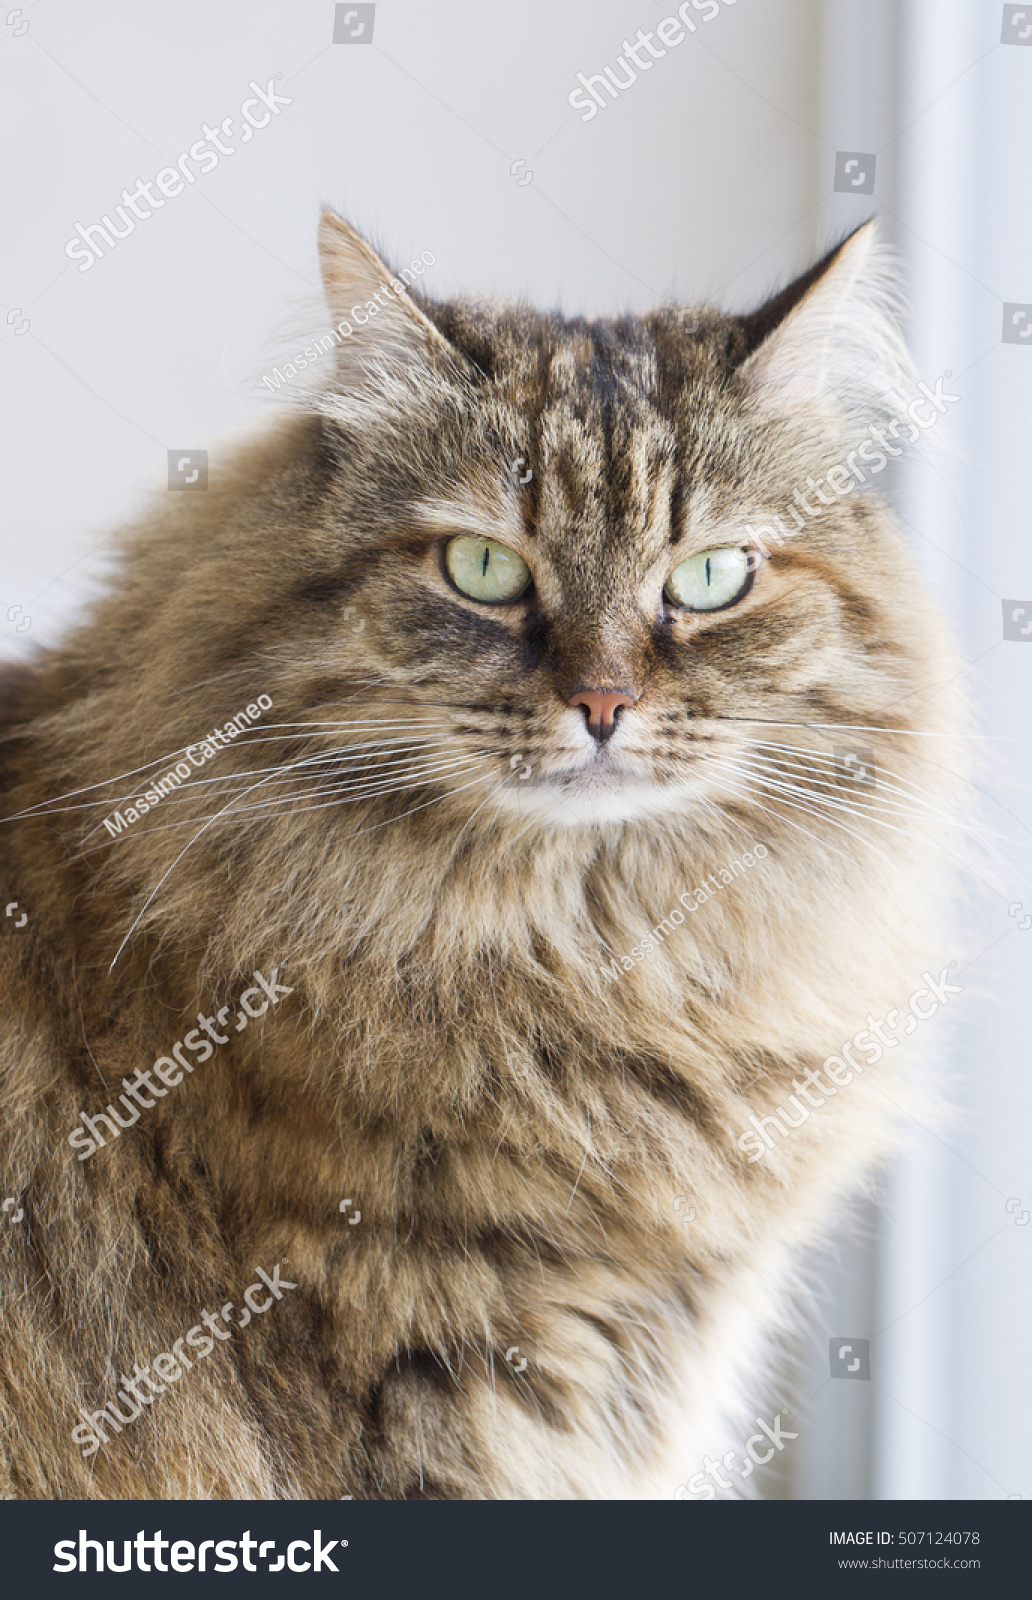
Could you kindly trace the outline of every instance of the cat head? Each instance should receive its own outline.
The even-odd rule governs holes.
[[[813,902],[817,847],[832,874],[864,843],[900,873],[938,771],[920,763],[925,733],[951,729],[957,687],[937,619],[878,487],[890,456],[903,454],[943,408],[917,387],[898,336],[892,273],[871,226],[858,231],[760,309],[745,316],[671,305],[640,316],[587,321],[474,298],[439,303],[410,289],[337,217],[323,218],[321,267],[335,335],[302,413],[212,472],[206,494],[170,495],[161,514],[130,535],[124,575],[40,685],[49,786],[21,803],[54,806],[59,825],[75,829],[119,935],[163,920],[209,940],[213,907],[241,901],[226,937],[249,949],[274,926],[317,926],[332,951],[343,922],[353,942],[408,916],[412,939],[455,863],[456,924],[470,915],[469,871],[533,869],[547,888],[565,861],[576,884],[616,844],[627,880],[713,869],[753,840],[770,845]],[[197,742],[247,706],[258,711],[196,762]],[[425,893],[398,900],[397,882],[423,878]],[[141,794],[124,829],[110,814]]]
[[[427,731],[427,782],[465,795],[464,806],[567,828],[704,812],[716,796],[734,806],[746,787],[742,764],[754,736],[793,724],[906,726],[934,650],[908,554],[882,507],[863,491],[927,424],[912,421],[917,391],[897,329],[893,273],[872,224],[860,229],[756,313],[742,317],[672,306],[639,317],[585,321],[494,302],[417,300],[346,224],[327,214],[319,230],[323,281],[337,336],[333,381],[317,400],[332,460],[319,555],[297,592],[308,602],[298,635],[344,680],[363,684],[363,710],[401,719],[418,715]]]

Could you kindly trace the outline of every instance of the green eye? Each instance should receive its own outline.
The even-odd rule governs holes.
[[[503,603],[515,599],[527,589],[531,580],[529,568],[515,551],[490,538],[470,536],[458,536],[449,541],[445,553],[445,564],[449,575],[461,593],[484,603]]]
[[[668,601],[681,608],[697,612],[715,611],[729,605],[744,595],[749,582],[751,565],[746,549],[722,547],[703,551],[677,566],[667,580],[664,591]]]

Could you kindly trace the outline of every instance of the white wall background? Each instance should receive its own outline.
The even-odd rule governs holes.
[[[654,0],[489,6],[469,0],[379,0],[371,46],[333,45],[330,0],[187,0],[145,7],[127,0],[41,0],[0,10],[3,247],[0,259],[0,447],[3,464],[0,651],[11,657],[56,635],[99,578],[111,530],[165,487],[168,448],[220,449],[276,409],[258,377],[321,324],[313,234],[321,201],[332,203],[401,261],[430,250],[429,293],[466,289],[519,295],[587,314],[643,308],[670,294],[752,305],[848,226],[880,210],[906,257],[912,282],[914,347],[926,378],[951,368],[963,395],[946,459],[905,474],[901,502],[931,582],[957,623],[986,733],[1024,739],[1032,690],[1032,649],[1001,641],[1001,598],[1032,596],[1032,551],[1024,491],[1032,354],[1000,341],[1002,301],[1032,299],[1027,167],[1032,51],[1000,44],[1002,5],[979,0],[741,0],[680,45],[587,125],[566,101],[577,75],[616,61],[624,40],[676,8]],[[1032,1402],[1027,1372],[1032,1234],[1006,1200],[1032,1211],[1025,1000],[1032,940],[1006,906],[1032,897],[1015,848],[1004,849],[1005,892],[977,900],[972,991],[928,1047],[931,1070],[954,1078],[962,1116],[943,1140],[915,1130],[919,1144],[824,1267],[814,1335],[800,1341],[796,1440],[765,1492],[813,1497],[996,1497],[1031,1492]],[[150,178],[274,74],[293,104],[83,274],[63,253],[74,223],[97,221],[139,177]],[[987,743],[983,783],[1014,816],[990,803],[987,820],[1028,846],[1027,745]],[[830,1381],[826,1339],[839,1333],[872,1339],[872,1383]],[[836,149],[877,154],[874,198],[832,192]]]

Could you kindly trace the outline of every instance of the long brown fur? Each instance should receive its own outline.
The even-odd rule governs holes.
[[[664,577],[692,551],[745,538],[910,397],[879,250],[867,228],[752,318],[674,307],[622,321],[581,322],[487,301],[437,305],[397,291],[339,347],[333,381],[257,445],[213,465],[208,493],[181,493],[127,541],[119,576],[87,621],[7,686],[0,902],[18,901],[30,920],[0,919],[2,1182],[25,1216],[4,1228],[3,1493],[19,1497],[669,1497],[745,1400],[761,1401],[766,1341],[785,1316],[799,1256],[891,1143],[906,1050],[892,1051],[757,1163],[738,1144],[749,1117],[786,1101],[795,1079],[909,994],[939,956],[936,891],[947,779],[915,734],[950,730],[940,695],[952,659],[891,515],[873,493],[845,496],[762,560],[748,596],[720,613],[663,618]],[[70,1431],[132,1372],[275,1266],[295,1285],[87,1459]],[[275,967],[291,992],[83,1162],[67,1137],[195,1025]],[[535,576],[531,600],[492,608],[457,594],[439,565],[440,540],[472,529],[520,550]],[[274,703],[259,721],[116,838],[101,820],[261,693]],[[344,224],[324,218],[321,257],[335,323],[392,276]],[[768,851],[642,960],[612,967],[693,887],[760,842]],[[640,697],[599,750],[569,698],[583,684],[631,685]],[[835,744],[874,748],[881,782],[869,793],[828,782]]]

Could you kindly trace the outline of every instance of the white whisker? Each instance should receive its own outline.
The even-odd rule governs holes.
[[[455,794],[463,792],[466,788],[473,787],[476,783],[484,781],[483,776],[473,780],[468,784],[462,786],[458,789],[449,791],[445,794],[403,813],[399,817],[388,819],[371,827],[360,830],[349,837],[356,838],[388,826],[436,803],[445,798],[449,798]]]
[[[112,971],[127,943],[152,902],[176,866],[208,828],[235,803],[231,800],[225,808],[207,821],[188,843],[168,868],[136,917],[116,953],[108,970]],[[259,788],[268,780],[262,779],[252,787]]]
[[[729,791],[752,806],[772,816],[801,832],[826,849],[837,855],[854,867],[858,865],[856,858],[847,855],[833,846],[828,840],[766,806],[760,803],[753,788],[738,789],[726,778],[722,781]],[[894,865],[889,857],[869,841],[863,842],[891,865]],[[806,807],[797,806],[796,809],[807,811]],[[786,804],[794,804],[786,800]]]
[[[454,769],[471,770],[482,762],[479,758],[473,762],[468,754],[420,768],[412,768],[413,776],[404,782],[395,781],[407,773],[394,774],[390,782],[383,784],[369,778],[349,787],[336,783],[328,784],[325,788],[292,795],[277,795],[253,805],[234,808],[232,796],[228,805],[207,818],[196,816],[180,818],[143,830],[147,838],[201,821],[209,824],[233,811],[232,821],[245,820],[258,821],[323,807],[292,805],[293,800],[309,800],[318,794],[331,794],[336,797],[325,805],[351,804],[390,796],[441,778],[447,774],[456,775]],[[82,854],[90,855],[109,847],[109,839]],[[245,795],[264,785],[250,785],[241,792]]]
[[[874,816],[879,811],[889,815],[906,816],[927,821],[937,821],[958,828],[970,827],[961,820],[939,810],[934,810],[919,798],[901,790],[896,791],[910,804],[895,803],[884,795],[895,786],[879,784],[877,795],[859,794],[857,785],[840,785],[838,779],[831,771],[818,773],[804,764],[786,762],[777,758],[758,755],[744,758],[751,763],[761,763],[787,777],[791,772],[800,777],[808,777],[823,787],[819,789],[806,788],[805,792],[834,806],[840,806],[853,810],[858,814]],[[850,803],[830,785],[851,789],[855,803]]]
[[[318,753],[295,763],[278,763],[271,767],[252,769],[244,773],[236,772],[186,780],[163,796],[163,801],[184,802],[187,797],[192,798],[197,789],[216,784],[238,784],[237,794],[245,791],[248,779],[268,774],[270,783],[285,781],[302,767],[313,768],[341,760],[350,762],[349,747],[342,747],[337,750]],[[58,815],[74,811],[95,809],[97,802],[85,802],[74,806],[57,808],[46,815]],[[444,744],[448,741],[435,740],[393,741],[390,747],[393,753],[395,743],[401,742],[409,748],[419,744],[435,743]],[[393,761],[379,763],[367,762],[364,766],[382,772],[399,763]],[[114,802],[113,810],[117,811],[123,804],[134,799],[136,790]],[[326,775],[319,771],[311,771],[302,775],[300,781],[312,781]],[[81,842],[85,844],[103,825],[103,819],[84,835]],[[349,772],[364,769],[353,764],[340,769]],[[373,746],[363,747],[363,753],[371,753]],[[399,757],[398,761],[409,762],[411,757]]]

